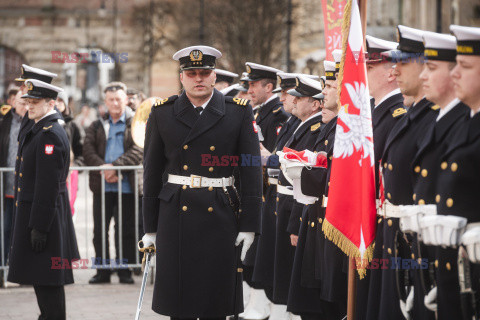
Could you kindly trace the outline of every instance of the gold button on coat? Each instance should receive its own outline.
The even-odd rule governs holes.
[[[213,172],[214,170],[213,166],[212,168],[211,166],[209,169],[209,172]]]
[[[392,220],[390,218],[388,221],[388,226],[390,226],[390,228],[393,224]]]
[[[418,202],[419,205],[425,205],[425,201],[422,199],[421,198]]]
[[[21,190],[20,186],[17,190],[19,193]]]
[[[394,165],[390,164],[389,163],[388,168],[391,172],[393,170],[393,166]]]
[[[416,198],[416,194],[413,194],[413,199],[415,202]]]
[[[446,268],[449,272],[451,269],[451,265],[448,261],[446,264]]]
[[[437,204],[438,203],[439,203],[441,199],[441,196],[438,194],[437,194],[435,199]]]
[[[391,199],[391,195],[392,194],[388,193],[387,194],[388,199]]]
[[[386,169],[388,164],[386,163],[384,163],[384,168]]]
[[[189,149],[188,148],[188,145],[184,145],[183,148],[185,150]]]
[[[435,266],[437,269],[439,264],[438,260],[435,260]]]
[[[315,223],[314,225],[314,222],[311,222],[311,227],[314,227]]]
[[[210,151],[215,151],[215,146],[211,146],[210,149]]]
[[[188,166],[186,165],[184,165],[183,168],[183,170],[188,170]]]
[[[208,210],[208,212],[213,212],[213,208],[211,207],[209,207]]]
[[[187,211],[188,207],[187,209],[187,206],[183,206],[182,209],[183,211]]]
[[[187,189],[187,186],[185,185],[183,185],[182,189],[185,190]]]
[[[419,173],[421,169],[420,166],[416,166],[414,169],[415,172],[418,173]]]
[[[452,163],[451,167],[451,171],[454,172],[456,172],[458,168],[458,167],[457,163]]]
[[[429,172],[425,169],[424,168],[421,172],[422,177],[427,177],[428,173]]]
[[[392,251],[389,247],[387,250],[388,254],[391,254],[392,252]]]
[[[318,222],[321,223],[322,223],[322,218],[318,218]]]
[[[213,191],[213,187],[211,185],[208,189],[209,191]]]
[[[453,205],[453,200],[452,198],[448,198],[446,201],[447,208],[448,207],[452,207]]]
[[[382,219],[383,218],[379,218],[377,222],[379,225],[381,223]]]
[[[18,175],[21,177],[23,177],[23,174],[21,173]]]
[[[441,169],[444,170],[448,167],[448,166],[447,162],[442,162],[441,165]]]

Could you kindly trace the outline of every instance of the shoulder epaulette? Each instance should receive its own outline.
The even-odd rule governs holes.
[[[230,100],[234,103],[238,105],[245,106],[249,103],[249,100],[248,99],[238,98],[230,98],[232,99]],[[229,101],[230,99],[226,99],[226,101]],[[228,98],[227,96],[226,98]]]
[[[163,99],[156,99],[155,103],[153,104],[152,108],[158,107],[172,102],[176,100],[178,97],[178,95],[173,95],[173,96]]]
[[[436,111],[440,109],[440,106],[436,105],[434,105],[430,108],[435,111]]]
[[[400,115],[404,114],[408,111],[405,108],[401,107],[396,109],[395,109],[393,113],[392,112],[392,117],[396,117]]]
[[[280,111],[282,108],[283,107],[280,107],[272,111],[272,113],[276,113]]]
[[[319,122],[315,124],[310,127],[311,131],[313,132],[317,130],[321,127],[321,122]]]
[[[0,112],[2,116],[4,116],[13,108],[9,105],[4,105],[0,108]]]
[[[51,125],[47,127],[43,127],[43,130],[48,130],[52,128],[54,126],[52,125]]]

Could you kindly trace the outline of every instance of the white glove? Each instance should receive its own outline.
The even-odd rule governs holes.
[[[400,229],[404,232],[413,232],[420,233],[419,221],[423,216],[430,215],[436,215],[436,205],[400,205],[400,210],[402,214],[400,218]]]
[[[465,232],[461,237],[461,241],[465,246],[467,250],[468,254],[469,260],[474,263],[480,263],[480,227],[473,227]]]
[[[155,247],[156,235],[156,233],[147,233],[142,237],[143,247],[146,248],[151,246]]]
[[[413,310],[414,296],[414,289],[413,286],[405,302],[402,300],[400,300],[400,306],[402,313],[405,318],[405,319],[410,320],[412,319],[411,313],[409,313]]]
[[[424,303],[427,309],[432,310],[430,311],[436,312],[437,310],[437,287],[434,287],[434,288],[430,290],[426,296],[424,298]]]
[[[241,261],[244,261],[247,252],[254,240],[255,234],[254,232],[239,232],[239,233],[235,242],[235,246],[239,246],[243,241],[243,245],[241,253]]]
[[[302,178],[301,177],[301,173],[304,166],[303,165],[301,166],[286,166],[286,174],[289,178],[293,180]]]

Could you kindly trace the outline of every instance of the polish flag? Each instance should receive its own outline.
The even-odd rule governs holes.
[[[331,168],[331,176],[325,220],[322,228],[326,236],[350,257],[365,259],[371,260],[374,248],[376,213],[373,135],[369,94],[364,56],[362,27],[357,0],[349,0],[345,9],[343,31],[345,29],[342,60],[338,80],[340,102]],[[361,278],[365,273],[365,269],[359,271]]]

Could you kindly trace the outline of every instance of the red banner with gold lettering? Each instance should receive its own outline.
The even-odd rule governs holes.
[[[326,60],[333,61],[332,51],[336,49],[341,49],[342,45],[342,25],[344,10],[346,4],[346,0],[322,0],[322,6],[324,21],[325,49],[326,47]]]

